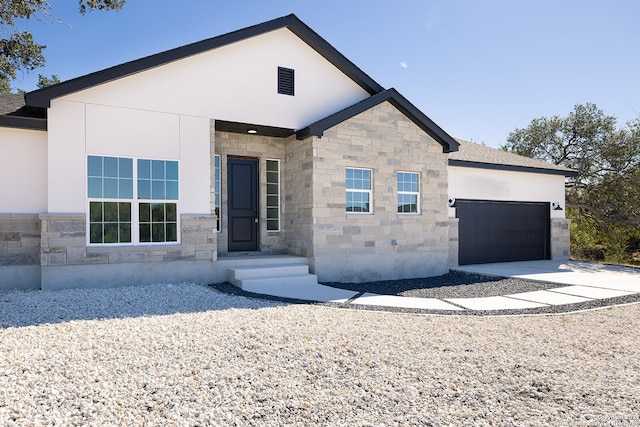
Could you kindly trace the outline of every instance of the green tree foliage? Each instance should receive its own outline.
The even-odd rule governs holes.
[[[61,83],[61,80],[60,80],[58,75],[54,74],[50,77],[48,77],[42,74],[39,74],[38,79],[37,88],[40,89],[57,84]]]
[[[567,215],[572,221],[572,252],[576,257],[618,263],[632,263],[640,239],[640,119],[627,123],[625,127],[617,128],[617,118],[607,115],[593,104],[577,105],[567,117],[554,116],[534,119],[529,126],[511,133],[502,149],[574,169],[578,172],[578,176],[566,179],[566,197]]]
[[[55,20],[51,14],[52,7],[47,0],[0,0],[0,93],[8,93],[11,89],[11,81],[15,79],[18,71],[31,71],[44,65],[45,59],[43,51],[47,47],[36,42],[30,32],[19,30],[19,25],[30,19],[36,19],[43,22]],[[99,10],[121,10],[127,0],[78,0],[79,12],[85,14],[90,11]]]

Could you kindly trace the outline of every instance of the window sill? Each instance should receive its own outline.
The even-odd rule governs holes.
[[[126,251],[153,250],[159,248],[173,248],[171,247],[180,248],[182,243],[172,242],[157,242],[159,243],[154,243],[134,244],[130,243],[108,244],[87,244],[87,250],[95,253],[108,252],[113,250]]]

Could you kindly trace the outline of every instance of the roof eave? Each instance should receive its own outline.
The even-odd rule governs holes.
[[[573,177],[578,176],[578,171],[568,170],[547,168],[527,166],[514,165],[478,162],[453,159],[448,159],[448,165],[451,166],[466,167],[471,168],[495,170],[499,170],[519,172],[524,172],[554,175],[561,175],[567,177]]]
[[[445,153],[458,151],[459,143],[405,98],[396,90],[392,88],[383,92],[376,94],[338,112],[332,115],[320,120],[296,132],[296,139],[303,139],[309,136],[323,137],[324,131],[357,115],[387,100],[411,120],[419,127],[441,144]]]
[[[10,128],[30,130],[47,131],[47,120],[48,119],[17,116],[4,115],[0,115],[0,127],[5,127]]]
[[[30,106],[46,108],[50,107],[51,100],[63,96],[91,87],[131,75],[181,59],[276,30],[286,27],[370,94],[381,92],[383,88],[298,18],[293,13],[279,18],[218,36],[148,56],[89,74],[25,94],[26,103]]]

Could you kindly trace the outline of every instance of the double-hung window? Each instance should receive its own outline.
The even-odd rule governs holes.
[[[143,243],[168,242],[177,242],[177,207],[178,193],[178,161],[137,159],[138,183],[139,242]]]
[[[372,170],[368,169],[352,168],[346,168],[346,212],[351,213],[372,213]]]
[[[178,161],[124,158],[101,156],[88,156],[87,166],[89,207],[88,212],[88,231],[90,244],[159,243],[178,241],[178,199],[179,193]]]
[[[397,172],[397,209],[398,213],[407,214],[415,214],[419,213],[420,206],[419,205],[420,196],[419,187],[419,174],[415,172]]]

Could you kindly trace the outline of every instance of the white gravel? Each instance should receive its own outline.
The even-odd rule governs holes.
[[[345,309],[318,305],[289,305],[222,294],[203,286],[183,284],[92,290],[73,290],[50,292],[1,291],[0,300],[0,425],[86,425],[105,426],[174,425],[178,426],[215,425],[445,426],[522,425],[593,426],[640,426],[640,304],[572,314],[530,317],[496,317],[438,316]]]

